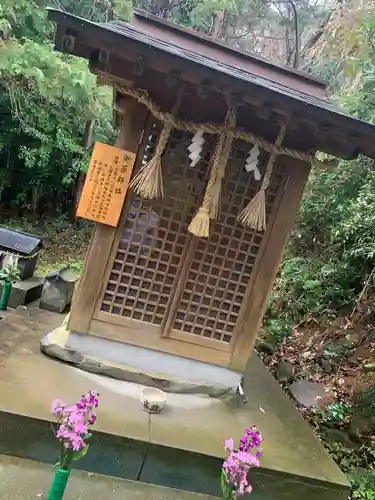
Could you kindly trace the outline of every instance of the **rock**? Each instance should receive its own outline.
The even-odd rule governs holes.
[[[334,330],[340,327],[342,323],[342,319],[343,318],[339,317],[334,319],[330,322],[330,328]]]
[[[371,389],[375,384],[375,372],[363,370],[363,374],[353,380],[353,384],[351,388],[351,391],[354,396],[357,397]]]
[[[291,393],[296,401],[307,408],[316,407],[322,407],[322,401],[324,401],[327,395],[324,384],[320,383],[311,382],[306,380],[301,380],[293,383],[289,388]]]
[[[355,339],[353,335],[346,335],[346,336],[339,339],[338,339],[336,343],[337,345],[349,348],[353,346],[355,343]]]
[[[57,272],[50,273],[46,276],[39,305],[39,308],[49,311],[54,312],[62,313],[71,302],[75,285],[79,278],[79,275],[69,267],[66,267]]]
[[[345,431],[338,429],[333,428],[331,429],[327,429],[324,434],[325,438],[329,443],[336,442],[337,442],[348,448],[355,448],[357,444],[353,442]]]
[[[349,430],[349,434],[354,437],[360,437],[364,435],[368,435],[370,433],[371,429],[367,422],[366,421],[358,422],[360,421],[355,421],[350,423]]]
[[[270,343],[266,342],[263,342],[259,344],[258,349],[263,352],[271,355],[275,353],[276,353],[277,349],[276,346]]]
[[[294,365],[286,361],[282,360],[278,365],[276,369],[276,374],[277,378],[281,381],[287,382],[291,381],[294,375],[295,368]]]
[[[370,409],[359,406],[354,409],[352,417],[349,428],[349,434],[354,437],[358,437],[365,436],[372,434],[375,430],[375,421],[371,407]]]

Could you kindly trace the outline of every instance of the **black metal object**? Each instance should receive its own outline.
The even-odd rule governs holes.
[[[25,280],[33,276],[38,258],[38,253],[43,247],[43,242],[41,238],[30,235],[29,234],[17,231],[4,227],[0,227],[0,252],[7,252],[14,254],[18,257],[18,269],[20,273],[20,280]],[[2,265],[4,258],[4,253],[0,257],[0,266]]]
[[[244,392],[244,378],[242,377],[241,381],[237,387],[236,393],[238,398],[242,400],[243,404],[247,404],[247,398]]]

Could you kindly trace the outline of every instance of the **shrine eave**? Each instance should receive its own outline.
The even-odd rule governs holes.
[[[324,86],[322,82],[307,75],[270,64],[268,70],[273,72],[271,77],[263,77],[259,72],[223,62],[227,58],[212,58],[177,44],[168,34],[168,29],[172,32],[170,25],[166,26],[163,38],[131,24],[121,22],[105,23],[95,23],[56,9],[48,9],[50,20],[56,22],[58,26],[55,41],[57,50],[85,58],[90,61],[93,70],[106,68],[107,75],[134,81],[152,94],[153,78],[151,73],[145,78],[144,69],[166,74],[169,78],[174,77],[217,91],[229,90],[240,95],[245,102],[255,107],[258,117],[268,121],[273,135],[272,124],[275,112],[280,115],[289,117],[293,128],[286,140],[288,147],[293,147],[309,151],[318,150],[343,158],[352,159],[361,154],[375,159],[375,125],[351,116],[320,96]],[[165,99],[174,91],[164,86],[162,94]],[[252,63],[264,66],[265,62],[251,56]],[[268,132],[260,124],[261,134],[265,136]],[[108,64],[113,53],[115,64]],[[292,80],[292,85],[284,84]],[[129,76],[129,67],[133,68]],[[243,60],[245,55],[241,53]]]

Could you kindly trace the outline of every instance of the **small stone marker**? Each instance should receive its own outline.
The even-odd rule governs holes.
[[[287,382],[291,381],[294,375],[295,368],[294,365],[284,360],[281,360],[277,367],[276,372],[276,374],[279,380],[283,382]]]
[[[78,274],[68,267],[57,272],[53,272],[48,275],[45,280],[39,306],[42,309],[54,312],[62,313],[68,305],[70,305],[72,298],[75,284],[79,278]]]

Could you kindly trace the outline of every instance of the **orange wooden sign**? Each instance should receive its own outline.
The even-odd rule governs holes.
[[[113,146],[97,142],[94,147],[89,167],[77,211],[77,216],[83,218],[92,220],[97,222],[116,227],[118,224],[121,212],[134,164],[136,155]]]

